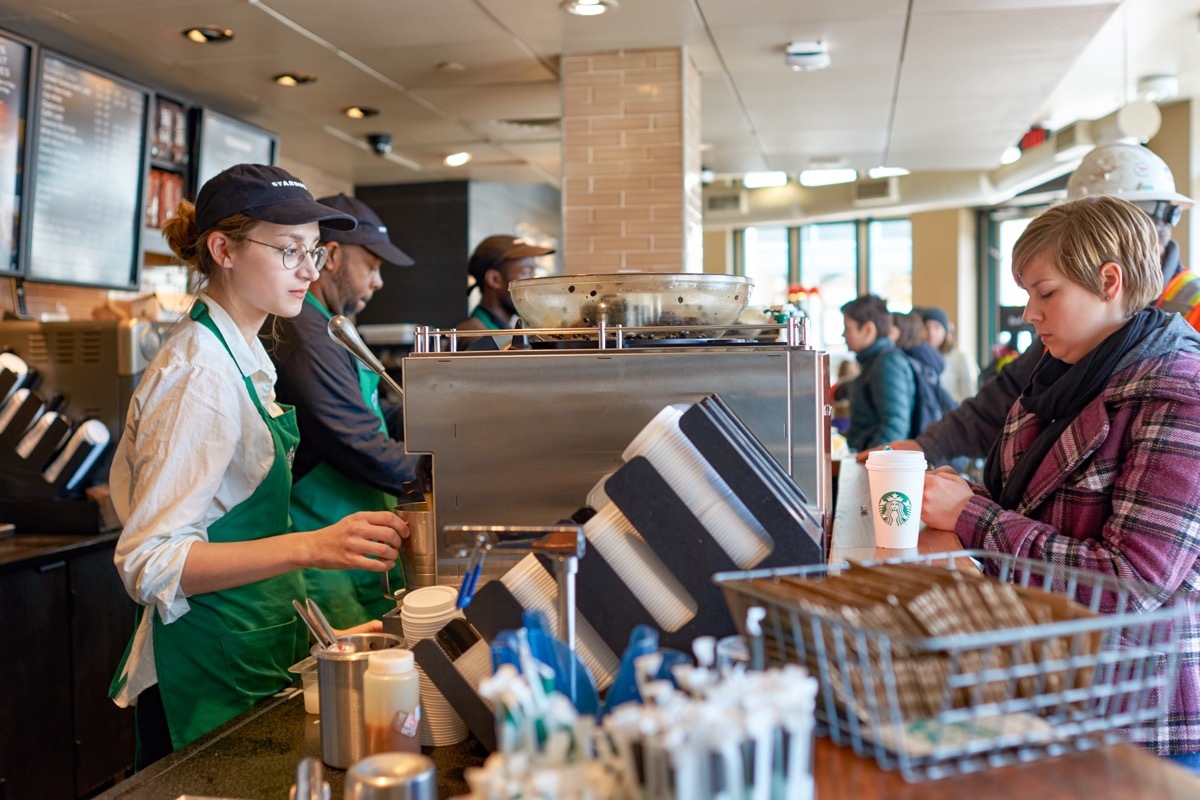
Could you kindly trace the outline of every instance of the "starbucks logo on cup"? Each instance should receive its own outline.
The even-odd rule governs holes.
[[[881,520],[886,524],[892,526],[902,526],[910,519],[912,511],[912,504],[910,498],[902,492],[892,491],[884,494],[879,500],[878,511]]]

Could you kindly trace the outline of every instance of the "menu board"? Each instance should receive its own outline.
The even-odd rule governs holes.
[[[207,109],[203,109],[198,127],[197,188],[202,187],[208,180],[227,168],[243,163],[252,163],[273,165],[275,161],[276,139],[271,133]]]
[[[139,239],[142,216],[142,193],[146,168],[149,91],[43,50],[36,107],[27,268],[24,273],[28,279],[109,288],[136,288],[140,258]]]
[[[19,275],[18,245],[22,200],[23,157],[28,100],[28,84],[32,49],[30,45],[0,34],[0,275]]]

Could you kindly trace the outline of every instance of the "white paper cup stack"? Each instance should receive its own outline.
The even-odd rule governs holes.
[[[557,637],[558,625],[557,602],[557,585],[552,575],[541,565],[536,556],[529,554],[500,577],[501,582],[524,609],[542,611],[545,615],[550,629]],[[583,615],[576,610],[577,654],[594,677],[597,689],[604,690],[612,683],[619,667],[619,658],[607,645]]]
[[[647,459],[731,559],[742,569],[752,568],[766,558],[773,550],[773,539],[679,428],[680,409],[668,405],[649,422],[622,453],[626,462],[639,455]]]
[[[464,616],[456,606],[458,590],[453,587],[439,585],[419,588],[404,595],[401,616],[407,647],[411,649],[421,640],[432,639],[450,619]],[[467,738],[469,729],[418,664],[421,705],[420,733],[422,746],[440,746],[457,744]]]
[[[586,537],[663,630],[670,632],[680,629],[695,616],[698,605],[615,504],[609,503],[602,508],[584,526]]]
[[[870,452],[865,466],[868,472],[872,515],[876,547],[900,549],[917,548],[918,542],[926,463],[923,452],[903,450],[880,450]]]

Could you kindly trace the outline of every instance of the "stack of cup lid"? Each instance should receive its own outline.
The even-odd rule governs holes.
[[[411,649],[421,640],[434,639],[439,631],[452,619],[463,617],[462,612],[456,606],[459,591],[451,586],[438,585],[415,589],[405,595],[400,613],[407,647]],[[418,664],[421,705],[420,734],[422,746],[441,746],[457,744],[467,738],[469,729]]]
[[[769,557],[774,543],[769,534],[679,428],[679,422],[682,412],[676,406],[666,406],[648,423],[624,451],[623,460],[629,461],[638,456],[646,458],[726,553],[740,567],[747,570]]]

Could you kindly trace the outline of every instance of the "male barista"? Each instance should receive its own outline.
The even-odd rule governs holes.
[[[515,323],[516,311],[509,289],[510,281],[534,277],[536,266],[535,258],[555,253],[553,249],[535,246],[509,235],[494,235],[486,238],[477,246],[469,261],[468,272],[475,282],[468,289],[468,294],[477,287],[481,290],[481,300],[468,318],[456,327],[460,330],[503,330],[512,328]]]
[[[379,377],[329,337],[326,324],[333,315],[353,315],[362,310],[383,283],[380,270],[384,264],[408,266],[415,262],[389,241],[386,227],[374,211],[357,199],[341,194],[318,201],[353,217],[359,222],[353,232],[321,227],[321,243],[328,251],[327,263],[310,287],[302,310],[296,318],[269,318],[264,331],[278,374],[276,389],[279,402],[295,405],[301,437],[293,466],[291,517],[295,530],[311,530],[323,527],[354,511],[391,509],[397,496],[418,492],[419,458],[407,454],[402,443],[391,436],[402,431],[399,409],[382,409],[379,398]],[[396,605],[382,596],[379,575],[371,571],[304,570],[308,596],[317,602],[335,628],[346,628],[381,616]],[[393,589],[404,585],[399,563],[390,580]]]

